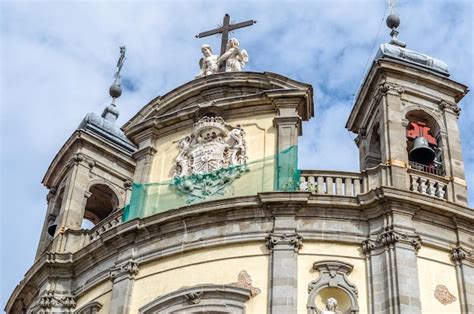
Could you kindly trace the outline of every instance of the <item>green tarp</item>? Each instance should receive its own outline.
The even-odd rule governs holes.
[[[233,166],[208,173],[183,177],[177,177],[167,181],[144,184],[133,183],[130,204],[124,208],[123,221],[146,217],[158,213],[188,205],[212,200],[233,197],[255,195],[260,192],[281,191],[297,191],[299,188],[300,174],[297,168],[297,146],[292,146],[274,156],[270,156],[260,160],[248,162],[244,165]]]

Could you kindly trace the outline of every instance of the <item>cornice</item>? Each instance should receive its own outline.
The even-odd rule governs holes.
[[[12,294],[7,304],[7,309],[11,309],[15,301],[26,295],[34,295],[40,285],[52,274],[56,276],[79,276],[84,272],[94,269],[97,261],[111,263],[119,251],[129,246],[153,242],[152,239],[159,239],[183,232],[183,221],[194,229],[206,229],[213,224],[225,226],[228,222],[250,221],[256,226],[257,221],[261,229],[250,229],[245,232],[228,233],[224,235],[220,233],[210,233],[207,238],[161,248],[157,251],[143,250],[140,256],[135,256],[133,261],[141,265],[157,259],[198,249],[239,243],[258,242],[264,245],[266,237],[270,247],[286,241],[297,250],[301,245],[302,234],[308,240],[332,241],[336,239],[357,243],[367,235],[367,227],[359,228],[361,234],[355,234],[350,231],[347,237],[327,229],[324,233],[325,237],[321,238],[321,234],[297,230],[298,234],[275,234],[269,237],[272,227],[272,215],[290,213],[297,219],[331,219],[337,218],[355,221],[359,224],[398,211],[404,215],[414,215],[413,219],[417,219],[417,211],[421,210],[457,219],[446,220],[445,223],[452,223],[451,227],[456,228],[455,220],[464,224],[474,224],[474,215],[472,209],[426,196],[407,191],[383,187],[355,197],[312,194],[308,192],[267,192],[252,196],[223,199],[192,205],[161,213],[141,219],[137,219],[114,226],[100,234],[100,237],[75,253],[45,253],[36,261]],[[365,245],[375,247],[389,246],[395,243],[410,245],[416,250],[419,245],[419,236],[403,230],[392,230],[388,229],[370,237]],[[97,278],[86,284],[87,288],[111,277],[104,273],[93,275]],[[454,246],[447,238],[444,243],[437,243],[447,248]],[[423,241],[429,241],[429,235],[423,235]]]

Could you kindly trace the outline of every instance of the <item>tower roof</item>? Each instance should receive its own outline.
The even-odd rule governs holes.
[[[383,59],[391,59],[407,63],[418,66],[445,76],[450,76],[449,72],[448,67],[446,63],[438,59],[433,58],[425,54],[410,50],[400,46],[389,43],[383,43],[380,47],[374,60]]]

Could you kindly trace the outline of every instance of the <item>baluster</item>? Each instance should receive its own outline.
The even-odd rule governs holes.
[[[335,194],[338,195],[344,195],[343,185],[343,181],[342,178],[338,177],[336,177],[335,182]]]
[[[302,176],[300,178],[300,183],[299,187],[300,191],[307,191],[308,189],[307,184],[306,177]]]
[[[317,191],[318,187],[316,181],[315,183],[315,178],[314,176],[310,176],[308,177],[308,181],[307,188],[308,186],[308,191],[312,193],[317,193]]]
[[[354,185],[354,196],[356,196],[360,194],[361,194],[361,180],[357,178],[356,180],[355,178],[353,183]]]
[[[334,193],[334,185],[333,178],[329,176],[327,177],[326,178],[326,193],[330,195],[333,195]]]
[[[433,180],[428,180],[427,183],[427,191],[428,195],[433,196],[435,195],[435,189],[436,191],[435,184],[436,184],[438,183],[431,181]]]
[[[354,195],[353,190],[352,179],[350,178],[345,178],[344,181],[344,195],[348,196],[352,196]]]
[[[410,174],[410,190],[413,191],[417,191],[418,193],[419,189],[418,180],[412,176]]]
[[[446,187],[445,185],[437,183],[436,194],[436,196],[442,199],[446,199],[446,190],[445,192]]]
[[[421,194],[426,194],[427,192],[427,188],[426,183],[427,179],[420,177],[419,177],[417,181],[418,181],[418,192],[423,193]]]
[[[325,191],[324,181],[324,177],[320,176],[318,176],[317,179],[318,189],[317,193],[325,194],[327,189]]]

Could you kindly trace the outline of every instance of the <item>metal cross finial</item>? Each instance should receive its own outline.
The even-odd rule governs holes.
[[[216,34],[222,34],[220,57],[224,54],[226,50],[226,46],[229,39],[229,32],[236,29],[250,26],[258,22],[254,20],[250,20],[234,24],[230,24],[230,18],[229,14],[225,14],[223,21],[223,25],[218,28],[200,33],[195,36],[197,38],[201,38]]]
[[[114,84],[116,84],[120,85],[120,73],[123,66],[124,62],[126,58],[125,57],[126,47],[124,46],[120,46],[120,56],[117,62],[117,66],[116,64],[117,69],[114,75]]]
[[[125,59],[125,55],[126,47],[121,45],[120,50],[120,56],[117,62],[116,68],[117,67],[116,71],[114,75],[114,81],[112,85],[110,86],[109,91],[110,96],[113,98],[112,103],[113,104],[115,103],[115,99],[119,97],[122,93],[120,78],[121,78],[120,73],[124,63]]]
[[[394,9],[398,1],[396,0],[388,0],[388,4],[390,12],[390,14],[394,14]]]

